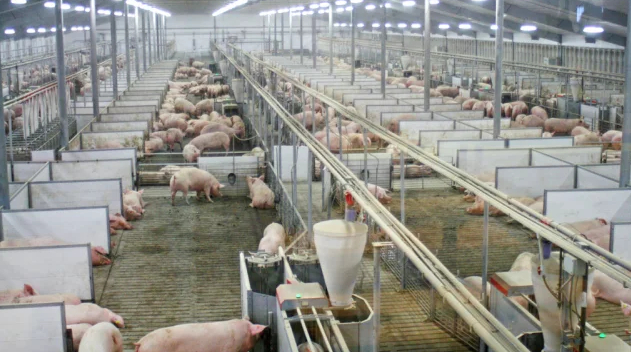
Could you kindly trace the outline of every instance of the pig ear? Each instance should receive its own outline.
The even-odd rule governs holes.
[[[250,331],[251,335],[258,335],[264,331],[266,327],[266,326],[258,324],[251,324],[250,327]]]
[[[23,289],[24,293],[31,295],[35,295],[37,294],[33,288],[33,287],[25,283]]]
[[[223,184],[219,184],[219,189],[223,188],[226,186]]]
[[[607,221],[605,219],[599,218],[598,219],[602,224],[607,225]]]
[[[138,191],[139,194],[143,194],[144,193],[144,189],[142,189]]]
[[[265,175],[262,175],[258,178],[262,181],[266,180],[265,179]]]

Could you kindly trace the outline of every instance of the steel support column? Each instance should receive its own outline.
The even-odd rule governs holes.
[[[116,46],[117,38],[116,17],[113,11],[110,15],[111,28],[111,43],[112,77],[113,95],[113,99],[116,99],[118,96],[118,78],[117,55],[117,44]]]
[[[330,38],[329,45],[329,74],[333,74],[333,3],[329,3],[329,8],[328,6],[329,14],[329,19],[328,26],[329,40]]]
[[[503,41],[504,25],[504,0],[496,0],[496,24],[497,26],[495,42],[495,75],[493,84],[494,92],[494,106],[493,129],[493,138],[495,139],[499,138],[501,117],[502,80],[503,49],[504,49]]]
[[[90,0],[90,15],[89,13],[90,21],[90,57],[92,89],[93,116],[97,117],[98,120],[100,120],[99,113],[99,85],[96,46],[96,9],[95,0]]]
[[[300,17],[300,28],[299,32],[300,40],[300,63],[303,64],[304,62],[303,43],[303,20],[304,14],[303,16],[301,12]]]
[[[431,54],[430,56],[431,48],[431,19],[430,0],[425,0],[424,5],[424,37],[423,41],[424,45],[424,63],[423,67],[424,71],[424,111],[429,111],[430,107],[431,71]]]
[[[351,67],[351,85],[354,85],[355,79],[355,63],[356,59],[355,46],[355,40],[357,21],[357,16],[355,12],[355,11],[354,7],[351,11]],[[333,39],[331,36],[331,40]]]
[[[0,205],[5,209],[10,209],[10,196],[8,182],[8,172],[7,167],[0,167]],[[7,165],[7,156],[6,141],[6,137],[5,133],[0,133],[0,165]],[[0,120],[4,122],[4,109],[0,109]],[[0,94],[0,106],[4,106],[4,99],[3,94]],[[2,75],[0,75],[0,86],[2,86]],[[0,68],[2,65],[2,60],[0,55]]]
[[[629,183],[631,168],[631,52],[629,51],[631,47],[631,1],[628,4],[628,18],[626,43],[624,72],[625,76],[624,101],[625,105],[623,120],[623,130],[620,176],[619,187],[626,187]]]
[[[147,19],[146,18],[146,11],[143,10],[141,13],[142,19],[142,40],[143,46],[142,44],[143,62],[143,72],[147,73],[147,42],[146,23]]]
[[[135,39],[136,37],[135,49],[135,56],[136,76],[138,78],[140,78],[140,62],[139,47],[140,43],[139,28],[139,9],[136,5],[135,10],[134,23]]]
[[[383,12],[381,28],[382,28],[381,35],[381,85],[380,85],[382,97],[385,99],[386,89],[386,35],[387,29],[385,25],[386,21],[387,11],[386,3],[384,0],[382,3]]]
[[[125,37],[126,59],[126,79],[128,89],[131,85],[131,57],[129,37],[129,22],[128,18],[129,12],[129,6],[125,0],[124,9],[124,25]]]
[[[316,26],[316,11],[312,16],[312,36],[311,34],[312,40],[312,56],[313,68],[315,69],[317,65],[316,66],[317,47]]]
[[[147,12],[147,22],[148,30],[147,34],[148,54],[148,58],[149,66],[151,66],[153,62],[152,43],[152,36],[151,31],[153,18],[153,14],[151,12]]]
[[[61,146],[64,147],[68,146],[69,134],[66,94],[66,80],[65,65],[64,44],[63,17],[62,0],[55,0],[55,22],[56,30],[55,34],[56,38],[56,67],[58,96],[58,110],[61,126]],[[6,159],[6,151],[2,151],[5,155]],[[6,162],[1,165],[6,165]]]

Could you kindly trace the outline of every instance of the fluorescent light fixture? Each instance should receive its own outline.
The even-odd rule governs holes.
[[[224,6],[218,10],[212,13],[212,16],[218,16],[235,8],[239,6],[245,5],[248,1],[249,0],[238,0]],[[170,17],[170,13],[160,10],[155,9],[157,10],[153,10],[154,12],[159,13],[158,11],[162,12],[166,17]]]
[[[319,8],[319,5],[317,4],[310,4],[309,7],[311,9],[315,9]]]
[[[36,33],[36,30],[33,28],[29,28],[25,31],[30,34]]]
[[[280,13],[280,14],[289,12],[289,9],[287,8],[282,8],[284,9],[280,9],[276,12],[279,13]]]
[[[342,27],[346,27],[347,25],[347,23],[341,23],[340,26]]]
[[[407,24],[405,23],[398,23],[398,28],[406,28],[407,26]]]
[[[85,11],[85,7],[80,5],[78,5],[75,7],[75,11],[81,12]]]
[[[421,28],[421,24],[419,23],[412,23],[411,26],[411,28],[416,29]]]
[[[379,28],[380,27],[380,23],[373,23],[372,26],[374,28]]]
[[[365,9],[369,11],[371,11],[375,9],[377,7],[373,4],[369,4],[365,6]]]
[[[302,11],[304,10],[304,6],[297,6],[290,8],[290,11]]]
[[[11,35],[15,34],[15,29],[12,28],[8,28],[4,30],[5,35]]]
[[[123,13],[120,11],[114,11],[114,15],[118,17],[123,16]]]
[[[89,26],[85,26],[84,28],[83,26],[83,30],[87,31],[91,29],[90,28]]]
[[[321,2],[319,5],[320,8],[325,8],[329,7],[329,3],[325,2]]]
[[[100,9],[96,11],[98,12],[96,13],[103,15],[111,15],[111,11],[106,9]]]
[[[385,26],[386,28],[390,28],[392,26],[391,23],[386,23]]]
[[[498,28],[499,27],[495,24],[493,24],[489,27],[493,30],[497,30]]]
[[[51,1],[48,1],[44,3],[44,7],[49,8],[54,8],[55,6],[55,2]]]
[[[11,0],[11,3],[14,4],[26,4],[27,2],[27,0]]]
[[[336,2],[335,0],[335,5],[342,6],[347,4],[347,1],[345,0],[337,0]]]
[[[66,32],[66,27],[63,27],[63,30],[61,31]]]
[[[334,23],[334,27],[339,27],[340,25],[340,23],[336,23],[338,22]]]
[[[90,7],[86,7],[84,11],[84,12],[89,13],[90,11]]]
[[[364,27],[364,23],[361,23],[361,22],[357,24],[358,29],[359,28],[363,28]]]
[[[353,7],[352,6],[348,6],[344,8],[346,9],[345,10],[349,12],[353,10]]]
[[[69,29],[72,31],[77,31],[77,27],[75,26],[73,26]]]
[[[440,1],[438,0],[430,0],[430,5],[436,5],[440,3]]]
[[[596,34],[604,32],[604,28],[600,26],[592,25],[587,25],[589,26],[585,26],[583,30],[584,33],[592,34]]]
[[[71,5],[66,3],[62,3],[62,7],[61,5],[62,10],[67,10],[71,9]]]
[[[445,23],[442,23],[438,25],[438,28],[441,29],[445,30],[450,28],[450,25]]]
[[[413,0],[406,0],[402,2],[402,5],[405,7],[409,7],[417,5],[415,4],[417,3]]]
[[[342,7],[338,7],[337,9],[336,7],[336,12],[340,13],[343,12],[344,12],[344,8]]]
[[[386,9],[387,8],[391,8],[392,6],[392,4],[388,2],[388,3],[385,4]]]
[[[362,0],[350,0],[351,3],[361,3],[364,1]]]
[[[310,10],[308,11],[304,11],[303,10],[302,15],[313,15],[314,13],[315,12]]]
[[[458,25],[459,30],[460,29],[467,30],[472,28],[471,24],[466,23],[462,23]]]
[[[45,33],[47,32],[46,28],[42,27],[38,28],[37,32],[40,33]]]
[[[49,30],[52,32],[56,32],[56,27],[53,27]]]
[[[522,25],[520,28],[521,31],[528,32],[536,31],[537,29],[538,28],[534,25],[526,24],[527,25]]]

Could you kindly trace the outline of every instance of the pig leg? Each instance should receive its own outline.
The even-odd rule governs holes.
[[[180,147],[180,149],[182,152],[183,150],[182,142],[180,141],[176,143],[178,143]]]
[[[187,198],[188,191],[183,191],[183,197],[184,197],[187,204],[187,205],[191,205],[190,204],[188,197]]]
[[[177,191],[172,191],[171,194],[172,202],[172,206],[176,205],[175,204],[175,198]]]
[[[210,185],[206,185],[204,188],[204,192],[209,203],[213,203],[213,202],[210,197],[211,191],[211,187]]]

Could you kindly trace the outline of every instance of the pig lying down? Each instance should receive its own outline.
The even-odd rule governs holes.
[[[101,322],[87,329],[82,337],[79,348],[79,352],[123,352],[123,339],[119,330],[113,325],[109,323]]]

